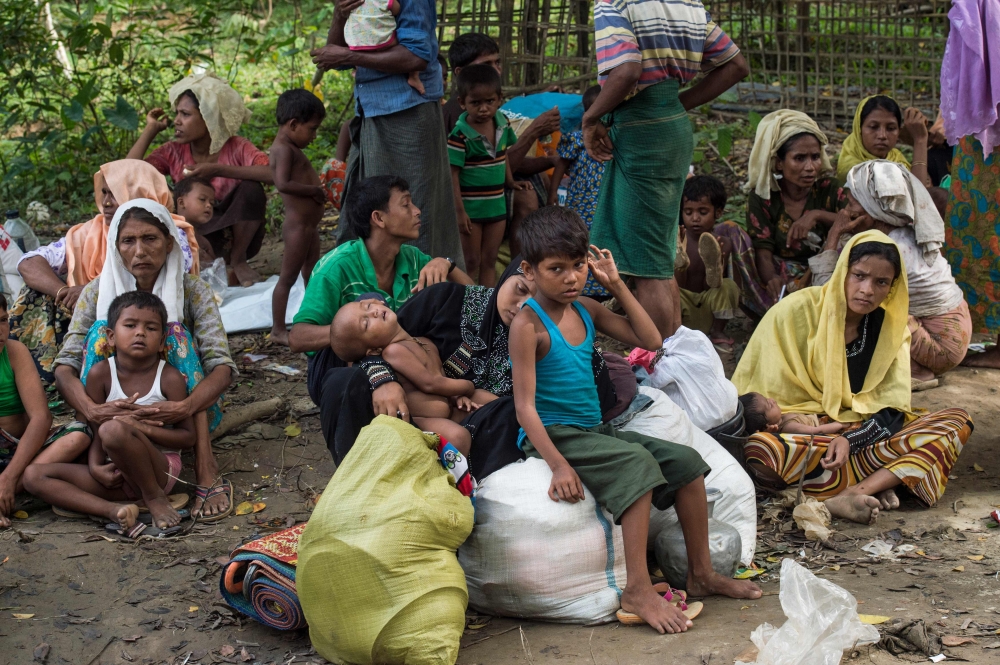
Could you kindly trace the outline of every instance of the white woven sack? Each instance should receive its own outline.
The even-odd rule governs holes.
[[[735,527],[742,537],[741,564],[748,565],[752,562],[756,543],[756,522],[757,518],[755,490],[752,480],[739,464],[720,444],[707,434],[694,426],[687,414],[662,391],[655,388],[640,386],[639,391],[655,400],[652,405],[633,419],[622,430],[633,431],[690,447],[698,451],[711,469],[705,481],[706,486],[716,488],[723,492],[723,497],[714,505],[714,518]],[[653,507],[650,523],[648,544],[652,547],[656,537],[663,528],[678,521],[674,507],[662,512]]]
[[[466,573],[470,606],[481,613],[566,623],[591,624],[611,621],[620,606],[620,593],[626,582],[624,554],[620,527],[614,526],[611,515],[599,507],[588,490],[585,500],[574,504],[553,501],[546,495],[553,474],[542,459],[530,458],[525,461],[509,465],[485,478],[476,492],[476,523],[471,535],[459,550],[459,560]]]

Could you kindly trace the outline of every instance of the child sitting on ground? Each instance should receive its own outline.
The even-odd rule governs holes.
[[[528,215],[519,230],[524,274],[538,289],[512,321],[509,342],[517,417],[522,429],[518,443],[526,455],[544,459],[553,473],[548,493],[551,500],[574,503],[584,498],[584,485],[622,527],[628,584],[621,596],[620,621],[646,621],[659,632],[683,632],[693,625],[688,615],[656,592],[650,581],[646,557],[651,504],[662,510],[674,505],[684,532],[689,562],[687,593],[696,596],[719,594],[742,598],[759,598],[762,592],[752,582],[730,579],[713,571],[709,553],[706,492],[703,477],[710,469],[694,449],[631,432],[621,432],[601,422],[601,411],[591,364],[592,347],[596,330],[629,345],[655,350],[662,343],[658,329],[619,276],[611,252],[588,245],[588,230],[576,212],[550,205]],[[598,282],[616,298],[626,315],[620,317],[592,299],[578,297],[588,277],[588,265]]]
[[[84,423],[75,422],[51,429],[52,417],[37,369],[26,346],[18,341],[9,339],[10,326],[7,299],[0,293],[0,528],[10,527],[9,518],[14,511],[16,494],[22,491],[26,470],[32,462],[72,458],[82,453],[90,441],[89,430]]]
[[[214,213],[215,191],[210,179],[194,176],[183,179],[174,186],[175,213],[183,218],[194,227],[198,242],[201,266],[208,267],[215,258],[211,242],[201,234],[198,230],[202,225],[210,221]]]
[[[451,167],[454,198],[467,274],[481,285],[493,288],[496,282],[495,264],[506,226],[507,209],[504,187],[522,191],[531,185],[526,182],[515,182],[505,152],[516,143],[517,138],[505,115],[499,111],[501,103],[501,79],[495,68],[488,65],[468,65],[457,74],[457,95],[463,111],[448,138],[448,150]]]
[[[54,506],[86,514],[104,517],[118,524],[124,535],[133,538],[148,529],[147,525],[137,521],[139,510],[134,502],[141,499],[150,512],[154,529],[170,534],[183,517],[169,503],[167,496],[181,470],[180,450],[192,448],[196,438],[193,418],[189,417],[169,428],[151,420],[139,420],[129,416],[119,416],[102,423],[90,423],[96,434],[90,448],[88,464],[36,464],[29,468],[24,481],[30,492]],[[86,394],[97,404],[137,397],[135,405],[151,405],[165,401],[181,402],[187,397],[186,381],[178,370],[161,359],[167,324],[167,309],[157,296],[144,291],[131,291],[114,298],[108,310],[108,339],[115,349],[115,355],[94,365],[86,377]]]
[[[747,434],[762,432],[816,435],[827,435],[838,434],[844,430],[845,426],[841,423],[835,421],[830,423],[820,424],[818,415],[814,414],[783,413],[775,401],[758,393],[747,393],[738,398],[744,409],[744,418]]]
[[[387,3],[383,0],[364,0],[362,5],[350,12],[343,29],[345,42],[351,50],[362,51],[376,51],[388,49],[398,43],[396,32],[396,20],[401,10],[400,0],[391,0]],[[420,71],[413,71],[408,74],[407,83],[421,95],[425,95],[425,88],[420,78]]]
[[[300,273],[306,284],[319,257],[320,243],[318,227],[323,215],[326,193],[315,170],[302,150],[313,141],[326,113],[322,102],[312,93],[303,89],[293,89],[281,94],[277,103],[276,114],[279,130],[270,150],[270,164],[274,177],[275,187],[281,195],[285,209],[285,218],[281,229],[284,246],[279,279],[273,291],[271,342],[288,346],[288,332],[285,322],[289,293]]]
[[[740,291],[734,280],[724,277],[724,266],[731,249],[728,238],[722,238],[722,246],[712,232],[726,205],[727,197],[724,184],[714,177],[701,175],[688,178],[684,186],[681,208],[682,231],[678,238],[677,279],[680,288],[682,319],[685,326],[708,334],[713,344],[731,348],[735,340],[725,335],[725,327],[738,310]]]
[[[604,164],[595,160],[589,156],[584,145],[582,129],[571,133],[563,134],[557,147],[558,160],[551,176],[548,194],[548,205],[555,205],[558,201],[558,191],[564,174],[568,174],[570,180],[566,197],[565,206],[579,214],[589,230],[591,228],[604,170]],[[597,297],[607,297],[607,292],[590,275],[581,295]],[[599,94],[601,89],[598,84],[587,89],[582,95],[582,104],[585,112],[589,109]]]
[[[368,299],[345,304],[336,314],[331,326],[331,347],[338,357],[349,362],[355,362],[368,354],[380,354],[396,373],[405,392],[412,422],[422,429],[435,432],[450,442],[464,455],[468,455],[471,447],[471,434],[459,424],[469,412],[496,398],[488,392],[476,389],[471,381],[445,377],[437,348],[427,338],[414,338],[401,328],[394,312],[377,299]]]

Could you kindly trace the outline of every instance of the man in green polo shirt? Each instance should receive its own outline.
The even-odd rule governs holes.
[[[378,294],[394,312],[413,294],[427,286],[448,280],[462,284],[473,283],[449,258],[432,258],[413,246],[404,244],[419,237],[420,211],[412,202],[406,181],[396,176],[375,176],[357,183],[345,205],[345,219],[359,239],[343,243],[322,257],[315,267],[307,287],[302,304],[294,318],[289,337],[291,351],[316,352],[330,347],[330,324],[339,308],[363,294]]]

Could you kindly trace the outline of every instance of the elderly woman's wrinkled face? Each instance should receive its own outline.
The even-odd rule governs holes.
[[[109,226],[120,204],[106,184],[102,187],[101,193],[102,201],[102,212],[104,216],[104,224]]]
[[[128,219],[121,224],[118,236],[117,247],[125,267],[135,277],[139,287],[145,290],[151,288],[164,265],[167,257],[173,246],[173,239],[167,236],[162,229],[151,223],[136,219]]]
[[[865,149],[879,159],[884,159],[896,145],[899,139],[899,124],[894,113],[881,108],[877,108],[869,113],[861,123],[861,136],[863,145]]]
[[[497,296],[497,308],[505,326],[509,326],[527,299],[534,295],[535,289],[534,283],[529,281],[522,275],[518,274],[508,279],[499,289]]]
[[[822,168],[822,147],[816,136],[808,135],[796,139],[789,147],[783,158],[776,157],[775,169],[776,173],[780,173],[785,182],[804,188],[811,188],[821,174]]]
[[[197,104],[187,95],[181,95],[175,104],[174,135],[174,141],[183,144],[190,143],[205,137],[208,133],[208,129]]]
[[[851,219],[857,221],[857,226],[853,232],[858,233],[874,228],[874,220],[852,194],[850,190],[844,190],[847,196],[848,204],[845,209]]]
[[[887,260],[879,256],[867,255],[849,266],[847,278],[845,282],[845,294],[848,308],[857,315],[866,315],[879,307],[889,294],[896,275],[894,266]]]

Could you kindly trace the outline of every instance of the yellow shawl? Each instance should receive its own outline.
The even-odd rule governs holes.
[[[806,133],[814,135],[821,145],[821,167],[825,173],[832,170],[826,150],[828,139],[813,119],[804,113],[794,110],[782,109],[771,113],[763,117],[758,125],[748,164],[748,180],[743,191],[756,193],[763,200],[770,200],[771,192],[781,189],[773,172],[774,159],[779,148],[789,139],[797,134]]]
[[[838,158],[837,171],[837,176],[840,181],[844,182],[848,173],[852,167],[860,163],[880,159],[866,150],[862,140],[862,121],[861,114],[864,106],[873,96],[865,97],[858,105],[853,121],[852,132],[844,142]],[[911,165],[900,150],[893,148],[888,154],[885,159],[892,162],[900,164],[909,170]]]
[[[756,329],[732,378],[740,393],[757,392],[776,400],[783,412],[825,414],[840,422],[858,422],[888,406],[909,413],[911,405],[908,312],[908,291],[905,266],[882,306],[886,313],[873,358],[860,393],[852,394],[849,381],[844,335],[847,305],[844,287],[848,272],[848,258],[853,246],[866,241],[893,243],[890,238],[877,230],[854,235],[841,253],[835,270],[829,282],[820,287],[811,287],[792,293],[770,309]]]

